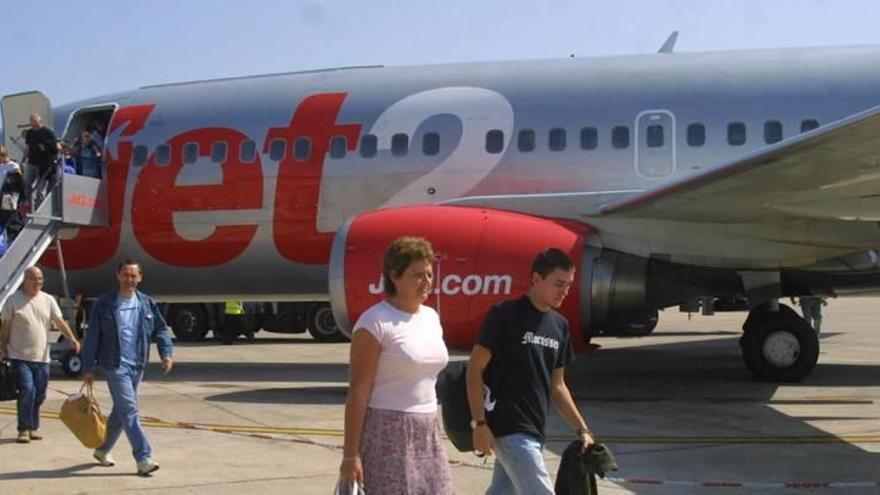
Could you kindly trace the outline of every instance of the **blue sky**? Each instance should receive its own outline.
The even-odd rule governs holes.
[[[83,2],[45,0],[38,2],[5,2],[3,9],[6,70],[0,78],[0,95],[35,89],[43,91],[56,104],[157,83],[349,65],[374,64],[398,65],[448,62],[626,54],[655,52],[672,30],[681,31],[676,51],[708,51],[766,47],[880,44],[880,5],[876,1],[826,0],[652,0],[581,1],[573,0],[395,0],[292,0],[288,1],[148,0],[137,2],[94,0]]]

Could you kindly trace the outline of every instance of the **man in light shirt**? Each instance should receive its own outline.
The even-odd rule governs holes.
[[[42,440],[39,430],[39,409],[45,399],[49,376],[49,366],[50,360],[48,335],[53,323],[58,327],[77,353],[80,351],[80,343],[63,319],[61,311],[54,297],[42,291],[43,275],[38,267],[31,267],[26,270],[22,290],[10,296],[2,310],[0,332],[0,357],[9,358],[17,370],[19,382],[19,397],[17,402],[18,424],[17,443],[28,443],[32,440]]]

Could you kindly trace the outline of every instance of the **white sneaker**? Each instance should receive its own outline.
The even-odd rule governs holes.
[[[144,476],[148,475],[153,472],[157,471],[159,468],[159,464],[155,462],[152,458],[147,458],[137,462],[137,474]]]
[[[93,456],[99,463],[102,466],[108,467],[115,466],[115,460],[111,457],[109,453],[106,453],[97,449],[93,451]]]

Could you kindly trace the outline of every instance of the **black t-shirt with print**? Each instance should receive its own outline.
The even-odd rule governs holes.
[[[517,433],[528,433],[543,441],[546,419],[548,411],[551,380],[553,371],[564,366],[573,360],[568,323],[564,316],[553,310],[542,312],[534,306],[527,295],[517,299],[503,302],[491,307],[475,342],[491,351],[492,356],[484,373],[484,383],[490,390],[486,401],[488,425],[496,437]],[[488,411],[493,401],[495,407]]]
[[[28,159],[31,164],[41,169],[41,170],[51,165],[54,159],[57,154],[56,137],[53,131],[45,126],[38,129],[28,129],[25,134],[25,139],[28,149]]]

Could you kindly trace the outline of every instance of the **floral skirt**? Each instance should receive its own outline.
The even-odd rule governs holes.
[[[442,441],[438,419],[436,413],[414,413],[368,408],[361,439],[361,456],[364,468],[364,486],[366,495],[442,495],[454,493],[448,459]]]

